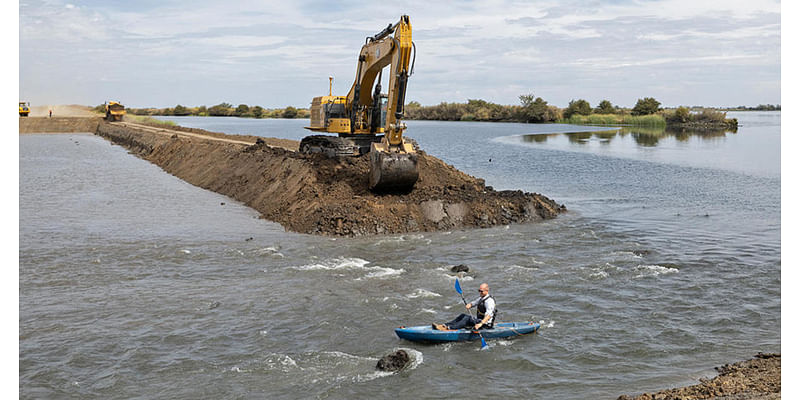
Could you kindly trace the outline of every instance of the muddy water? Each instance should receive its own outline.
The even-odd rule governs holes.
[[[714,375],[713,366],[748,358],[759,351],[780,352],[780,220],[779,113],[740,113],[740,131],[714,139],[662,137],[655,146],[639,146],[631,134],[620,134],[602,144],[607,134],[590,135],[583,145],[561,134],[576,127],[508,124],[481,124],[410,121],[410,130],[423,148],[468,173],[485,178],[494,188],[540,192],[568,206],[570,213],[544,223],[444,233],[348,239],[333,239],[286,233],[279,225],[257,219],[257,213],[224,197],[189,185],[94,135],[20,135],[20,394],[22,398],[328,398],[473,396],[497,395],[513,398],[615,398],[619,395],[693,383],[700,377]],[[400,341],[393,335],[393,327],[447,320],[461,310],[449,265],[466,263],[474,270],[460,282],[466,293],[475,294],[479,282],[490,282],[503,320],[536,320],[544,325],[539,335],[491,343],[488,352],[475,343],[429,346]],[[302,138],[302,121],[181,118],[180,124],[212,130]],[[397,348],[410,349],[415,361],[409,369],[393,376],[373,369],[379,357]],[[559,133],[544,140],[525,140],[526,135]],[[749,162],[736,163],[745,148]],[[490,386],[479,383],[479,375],[491,380]]]

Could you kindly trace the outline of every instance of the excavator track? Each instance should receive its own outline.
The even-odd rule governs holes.
[[[380,141],[381,136],[349,137],[341,137],[322,135],[312,135],[302,139],[299,147],[301,153],[308,154],[321,153],[331,158],[359,156],[369,152],[371,143],[376,141]]]
[[[361,155],[355,143],[345,138],[322,135],[314,135],[308,136],[302,139],[299,147],[301,153],[310,154],[321,153],[332,158],[341,157],[356,156]]]

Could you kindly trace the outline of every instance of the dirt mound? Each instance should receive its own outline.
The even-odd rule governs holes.
[[[763,400],[772,399],[781,399],[781,354],[759,354],[753,359],[717,367],[719,375],[712,379],[702,379],[700,384],[682,388],[664,390],[654,393],[645,393],[635,397],[624,395],[619,397],[618,400],[650,400],[659,399],[682,400],[711,399]]]
[[[496,191],[484,185],[484,181],[468,175],[423,152],[419,154],[419,179],[411,193],[375,194],[368,190],[368,160],[367,156],[335,159],[318,154],[308,155],[289,150],[298,148],[291,141],[262,139],[244,136],[235,136],[238,140],[247,139],[255,143],[249,146],[220,141],[234,136],[191,129],[192,136],[182,135],[180,129],[171,130],[102,122],[98,128],[98,134],[126,147],[138,155],[158,165],[168,172],[192,184],[229,196],[259,211],[264,218],[279,223],[288,230],[303,233],[348,236],[446,230],[467,227],[486,227],[552,218],[566,209],[544,196],[520,191]]]

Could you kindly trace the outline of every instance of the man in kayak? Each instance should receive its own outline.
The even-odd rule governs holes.
[[[473,307],[477,307],[477,318],[469,314],[461,314],[453,320],[444,324],[432,324],[432,327],[437,330],[455,330],[467,327],[471,327],[475,329],[488,328],[492,328],[494,324],[494,319],[496,312],[496,304],[494,298],[489,293],[489,287],[487,283],[482,283],[479,287],[478,291],[480,297],[472,302],[465,304],[468,310]]]

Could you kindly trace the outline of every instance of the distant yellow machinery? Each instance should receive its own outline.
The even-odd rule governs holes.
[[[115,101],[109,101],[105,103],[105,110],[106,114],[105,119],[108,121],[122,121],[123,117],[125,114],[125,110],[124,106],[120,103]]]
[[[404,115],[404,103],[408,78],[413,72],[412,51],[414,47],[409,16],[403,15],[397,23],[389,26],[375,35],[367,38],[358,56],[356,79],[347,96],[333,96],[331,76],[328,96],[315,97],[312,102],[310,126],[306,128],[313,131],[339,134],[338,136],[316,135],[306,137],[301,141],[300,150],[305,153],[323,153],[331,157],[346,156],[357,156],[368,153],[370,157],[369,188],[376,191],[389,190],[411,190],[418,179],[417,155],[412,144],[403,138],[403,132],[407,127],[401,120]],[[381,81],[383,69],[388,66],[389,95],[381,94]]]
[[[19,103],[19,116],[21,117],[25,117],[29,116],[30,110],[30,103],[21,101]]]

